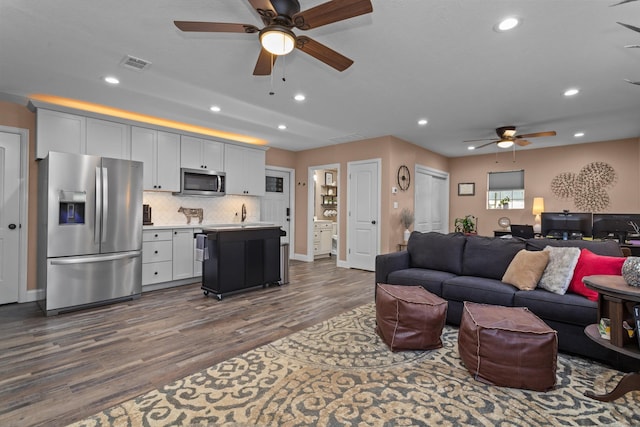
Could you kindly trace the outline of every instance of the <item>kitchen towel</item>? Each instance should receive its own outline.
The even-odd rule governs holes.
[[[201,262],[208,259],[209,257],[208,249],[207,244],[207,238],[206,234],[197,234],[196,237],[196,254],[195,252],[196,261]]]

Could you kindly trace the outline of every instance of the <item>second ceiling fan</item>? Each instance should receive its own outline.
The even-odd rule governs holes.
[[[306,53],[339,71],[343,71],[353,64],[352,60],[322,44],[306,36],[297,36],[290,30],[294,27],[304,31],[372,12],[371,0],[332,0],[301,12],[299,0],[248,0],[263,21],[265,27],[261,29],[253,25],[246,24],[188,21],[173,21],[180,30],[187,32],[205,32],[258,33],[261,45],[261,50],[253,74],[258,76],[271,74],[274,63],[278,55],[285,55],[295,48]]]
[[[505,126],[496,128],[496,133],[499,139],[491,138],[471,140],[463,141],[466,142],[474,142],[490,140],[489,142],[473,148],[478,149],[494,144],[495,144],[500,148],[509,148],[514,145],[523,146],[528,146],[531,142],[525,139],[529,138],[553,136],[557,135],[555,131],[548,131],[532,133],[520,135],[516,135],[517,131],[515,126]]]

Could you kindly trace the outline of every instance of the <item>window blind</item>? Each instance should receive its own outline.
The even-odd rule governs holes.
[[[507,190],[524,189],[524,170],[517,170],[519,171],[497,172],[489,172],[488,191],[498,191]]]

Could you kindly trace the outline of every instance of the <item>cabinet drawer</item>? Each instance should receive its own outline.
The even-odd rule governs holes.
[[[170,239],[169,241],[143,242],[143,264],[148,263],[166,261],[172,261],[172,242]]]
[[[142,266],[142,284],[146,285],[164,282],[172,280],[172,261],[165,261],[163,262],[156,262],[144,264]]]
[[[143,242],[163,241],[168,240],[172,240],[172,230],[144,230],[143,233]]]

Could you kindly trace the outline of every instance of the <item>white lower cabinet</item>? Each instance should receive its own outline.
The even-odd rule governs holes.
[[[331,222],[322,222],[318,221],[314,223],[314,256],[331,255],[332,235],[333,228]]]
[[[195,261],[195,244],[194,233],[203,231],[201,229],[187,228],[177,228],[173,229],[151,230],[143,230],[143,249],[142,286],[148,286],[167,282],[170,287],[171,282],[194,278],[202,275],[202,263]],[[190,282],[178,282],[174,284],[184,284]],[[159,289],[157,286],[149,289]],[[168,287],[161,284],[160,287]]]
[[[172,234],[171,230],[145,230],[143,233],[143,249],[142,286],[146,285],[164,282],[172,280],[172,259],[173,255],[172,250]]]
[[[173,280],[177,280],[182,279],[194,277],[194,255],[193,244],[194,246],[193,229],[173,229]]]

